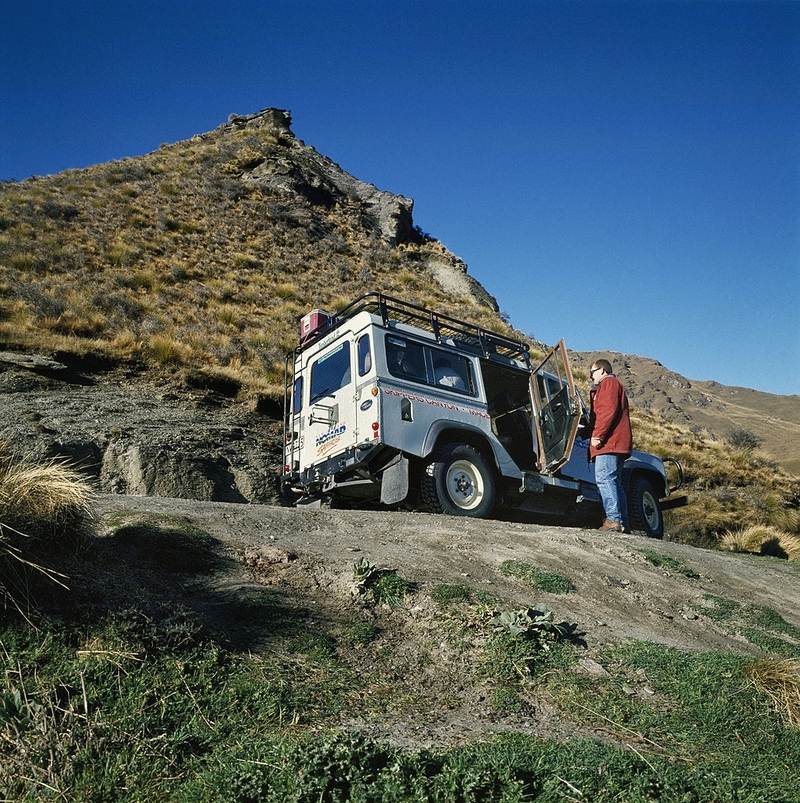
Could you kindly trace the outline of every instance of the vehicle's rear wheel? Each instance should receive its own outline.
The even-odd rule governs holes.
[[[639,476],[632,478],[628,493],[628,505],[632,531],[640,531],[649,537],[661,539],[664,534],[663,516],[658,496],[652,483],[644,477]]]
[[[423,501],[432,512],[479,518],[489,517],[494,507],[496,490],[494,474],[487,462],[477,449],[469,445],[453,443],[443,445],[437,448],[422,472],[420,488]]]

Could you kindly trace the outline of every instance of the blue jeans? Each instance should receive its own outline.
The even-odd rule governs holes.
[[[595,479],[601,498],[607,519],[621,523],[624,528],[629,527],[627,501],[622,481],[622,467],[625,460],[625,456],[613,454],[600,454],[595,457]]]

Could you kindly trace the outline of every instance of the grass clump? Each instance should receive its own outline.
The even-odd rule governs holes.
[[[430,597],[443,609],[458,605],[476,608],[482,608],[495,605],[497,601],[495,595],[485,590],[472,588],[463,584],[441,584],[432,588],[429,593]]]
[[[573,592],[575,588],[574,584],[567,578],[555,572],[539,569],[523,561],[507,560],[500,565],[500,573],[507,577],[514,577],[522,580],[537,590],[547,593],[558,594],[565,594]]]
[[[637,550],[647,559],[647,561],[657,567],[662,568],[668,571],[683,575],[690,578],[697,578],[699,575],[676,559],[668,555],[663,554],[649,548],[641,548]]]
[[[378,606],[384,604],[390,607],[401,607],[406,596],[416,591],[418,586],[414,583],[398,576],[395,569],[380,568],[370,563],[366,558],[362,558],[353,565],[353,581],[352,586],[355,595],[369,595]]]
[[[67,463],[53,459],[44,462],[13,456],[0,444],[0,601],[23,614],[36,606],[37,581],[45,577],[63,586],[64,575],[50,567],[51,559],[68,547],[76,547],[89,530],[91,518],[91,489],[81,474]]]
[[[766,524],[752,524],[742,527],[726,530],[722,536],[719,543],[720,549],[734,552],[764,555],[792,560],[800,560],[800,537],[787,533],[772,525]]]
[[[37,461],[23,457],[14,457],[0,443],[0,521],[7,526],[23,531],[29,536],[43,538],[64,536],[68,531],[77,529],[90,518],[91,491],[83,475],[66,462],[54,459],[43,461]]]
[[[758,690],[769,697],[785,725],[800,730],[800,660],[793,657],[781,660],[767,659],[751,662],[745,669],[745,674]]]
[[[751,643],[768,652],[789,657],[795,657],[800,649],[800,629],[785,621],[778,612],[766,606],[741,603],[706,593],[703,598],[710,607],[700,609],[700,612],[727,628],[729,632],[740,634]]]
[[[357,621],[351,623],[344,635],[344,640],[347,645],[351,647],[359,647],[371,644],[379,638],[380,630],[374,623],[366,621]]]

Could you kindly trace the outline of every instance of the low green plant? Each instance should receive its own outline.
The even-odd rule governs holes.
[[[739,633],[752,643],[767,652],[791,658],[795,657],[800,649],[800,629],[785,621],[779,613],[769,607],[735,601],[704,593],[703,599],[710,607],[699,608],[698,611],[724,626],[732,633]]]
[[[391,607],[400,607],[404,600],[405,596],[417,590],[417,584],[400,577],[396,573],[394,569],[379,568],[369,562],[366,558],[362,557],[353,564],[353,577],[352,588],[356,595],[369,594],[378,605],[385,604]]]
[[[654,566],[692,578],[697,578],[699,575],[676,559],[671,556],[661,553],[649,548],[639,548],[638,551]]]
[[[333,666],[337,663],[338,657],[335,641],[326,634],[305,629],[291,638],[288,645],[293,652],[305,654],[310,660],[320,664],[327,664]]]
[[[467,603],[473,600],[474,596],[473,590],[463,584],[440,584],[431,589],[430,594],[431,598],[440,605],[444,606],[460,602]]]
[[[370,622],[362,621],[352,623],[346,632],[344,638],[345,642],[351,646],[365,646],[372,643],[378,638],[380,631],[376,625]]]
[[[652,800],[797,801],[795,756],[800,754],[800,730],[785,727],[778,715],[770,711],[772,700],[750,681],[750,658],[726,653],[689,653],[662,645],[640,642],[605,647],[596,658],[610,670],[607,677],[590,679],[577,673],[565,673],[549,677],[548,698],[564,711],[589,726],[600,729],[639,755],[655,775],[644,769],[652,788],[651,796],[635,797],[632,786],[621,799]],[[665,788],[683,789],[678,796],[665,795]]]
[[[530,608],[491,612],[486,621],[489,630],[479,662],[481,674],[502,687],[516,691],[534,676],[538,668],[546,663],[548,655],[556,643],[560,641],[564,633],[561,626],[555,624],[553,613],[541,604]]]
[[[555,624],[553,613],[544,606],[540,605],[532,608],[526,608],[510,611],[504,611],[492,617],[492,623],[497,630],[508,629],[512,634],[534,638],[549,633],[561,636],[563,632],[559,625]]]
[[[445,607],[459,603],[493,605],[496,600],[495,595],[482,589],[474,589],[462,584],[440,584],[431,589],[430,596],[439,606]]]
[[[370,588],[372,594],[377,604],[385,604],[391,607],[400,607],[407,595],[417,590],[417,584],[400,577],[392,570],[385,570]]]
[[[573,592],[575,588],[574,584],[567,578],[555,572],[543,570],[523,561],[507,560],[501,564],[500,571],[504,576],[518,578],[529,584],[538,591],[555,594],[565,594]]]

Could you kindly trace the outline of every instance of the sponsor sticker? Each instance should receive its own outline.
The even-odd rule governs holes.
[[[337,444],[341,441],[342,435],[346,432],[347,428],[345,424],[340,425],[317,437],[315,441],[316,450],[318,456],[324,455],[333,450]]]

